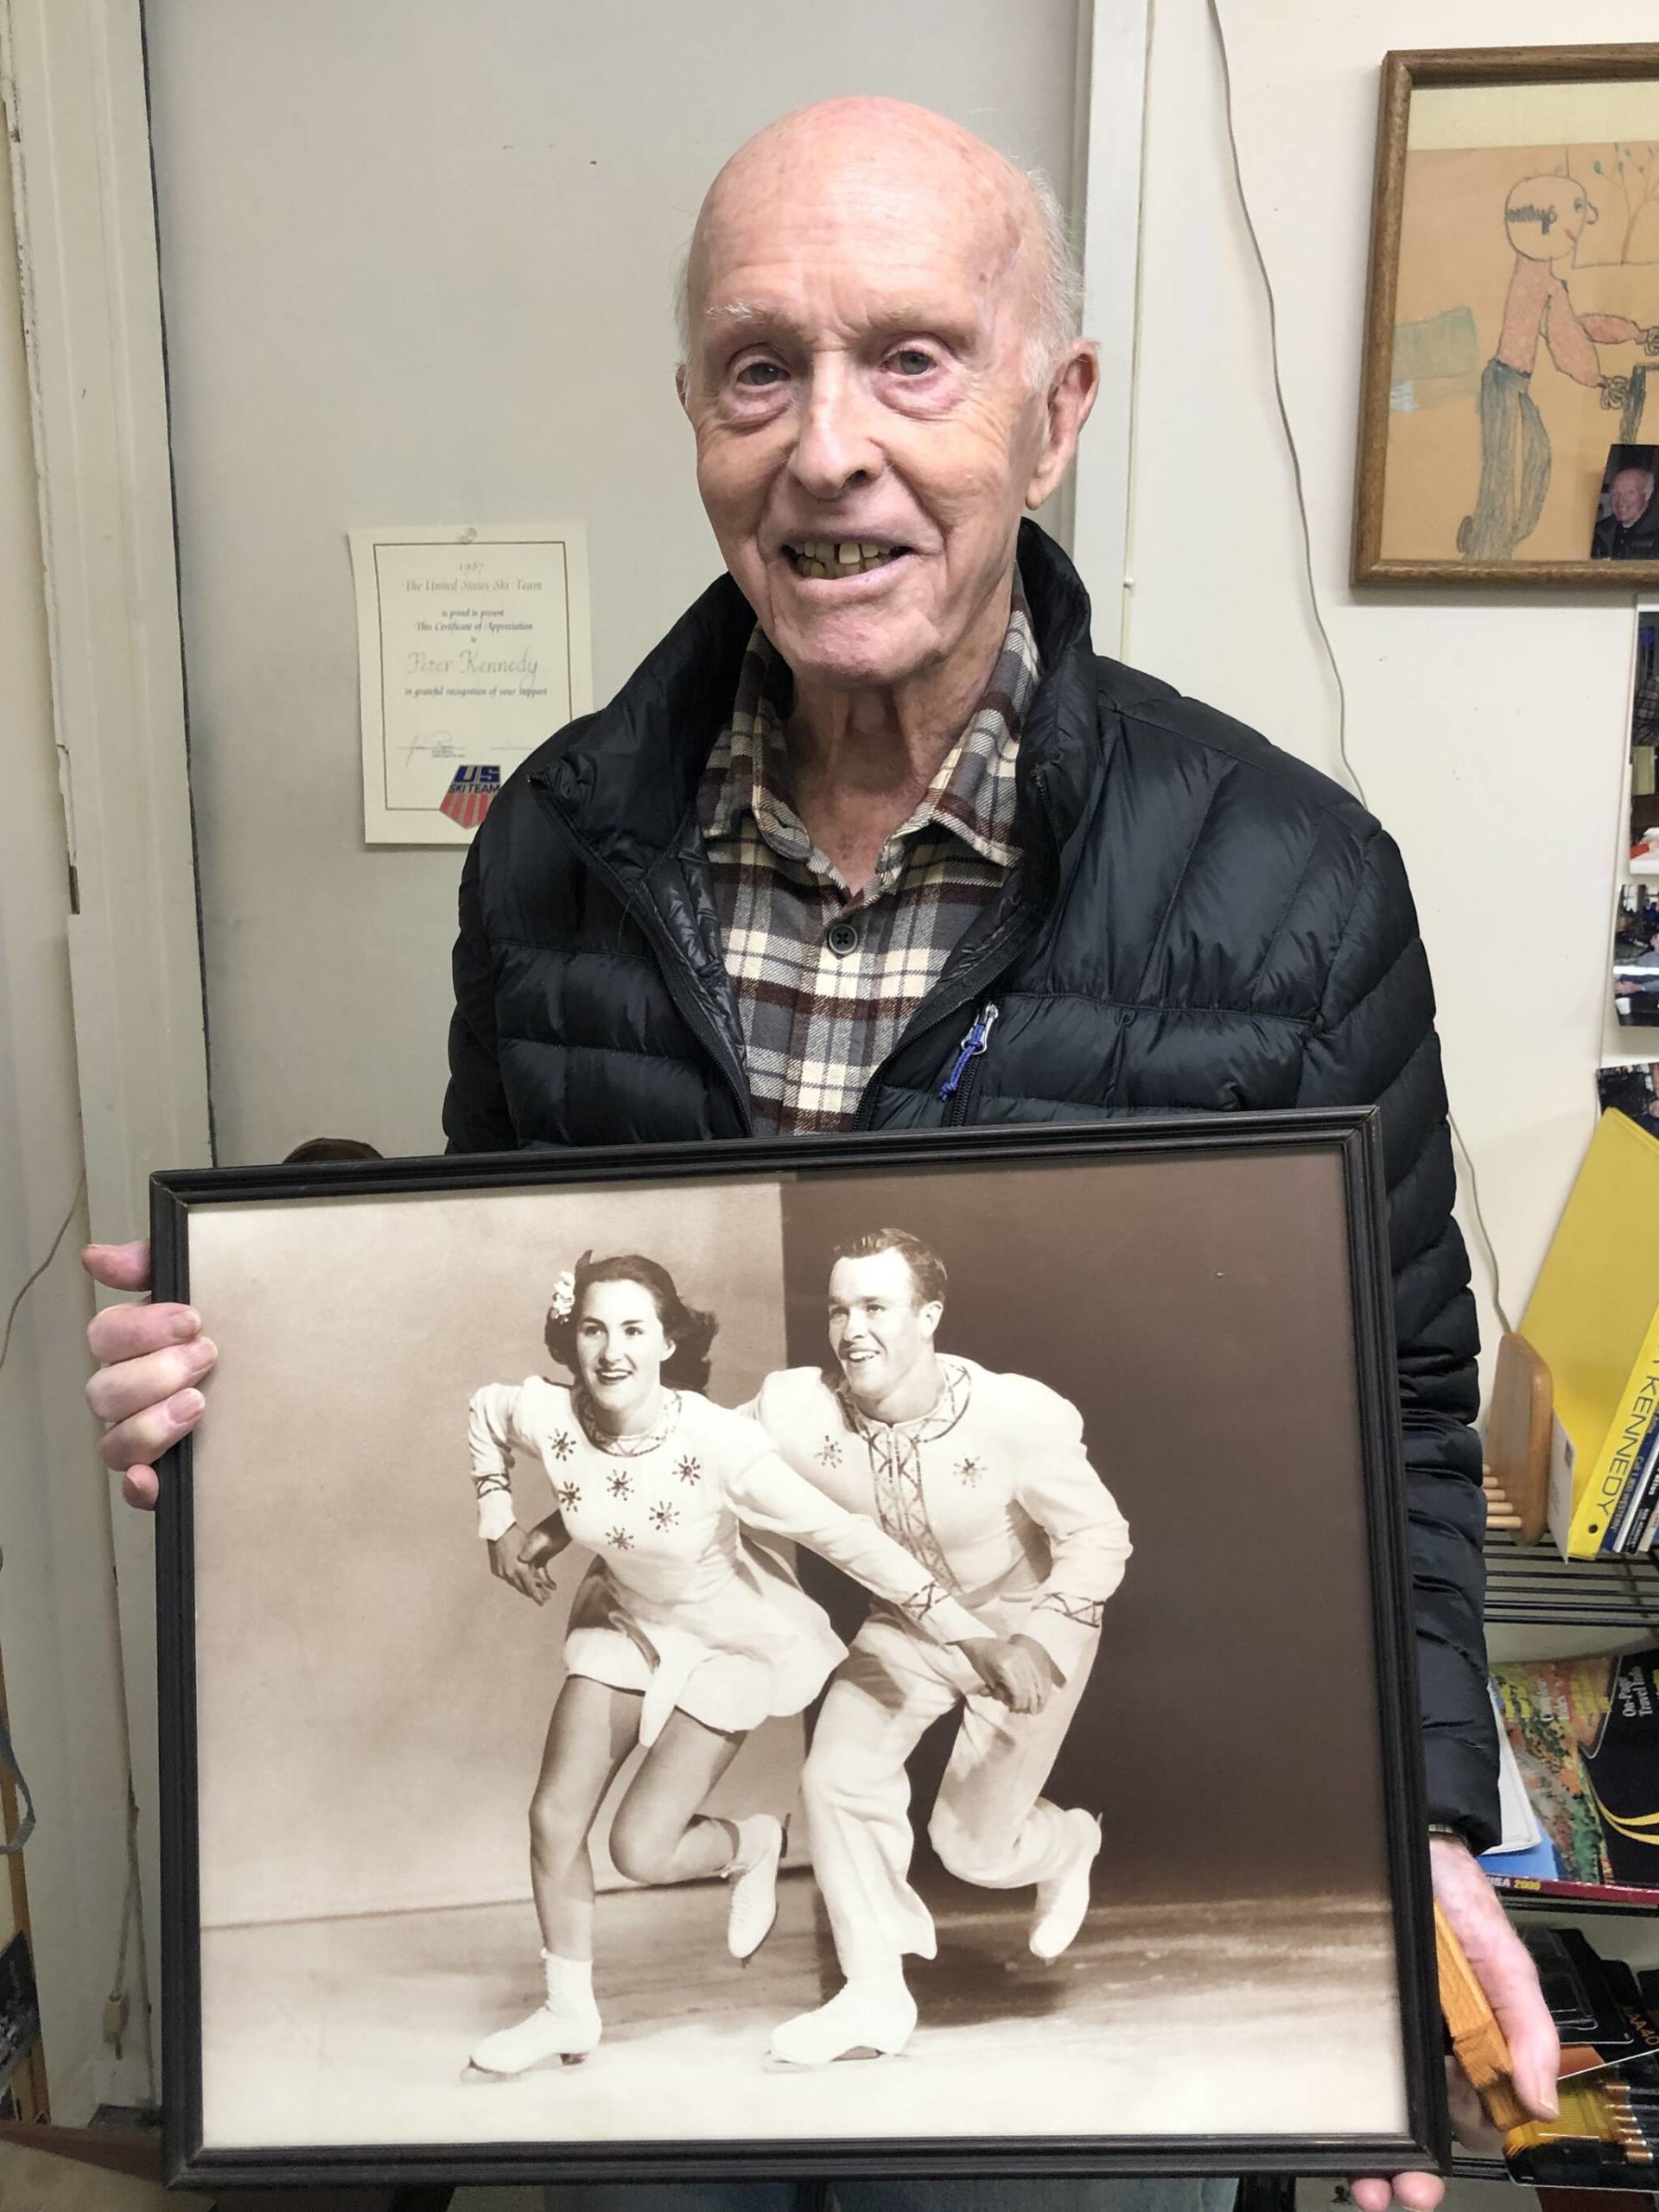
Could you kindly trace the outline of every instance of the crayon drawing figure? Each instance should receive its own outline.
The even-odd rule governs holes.
[[[1646,374],[1639,366],[1624,377],[1605,373],[1598,347],[1632,342],[1659,351],[1659,333],[1616,314],[1578,314],[1565,281],[1582,235],[1599,218],[1586,188],[1565,175],[1534,175],[1515,184],[1507,198],[1503,222],[1515,257],[1497,349],[1482,371],[1478,403],[1480,438],[1480,477],[1475,507],[1458,526],[1457,550],[1469,561],[1507,561],[1536,529],[1548,493],[1551,467],[1550,439],[1531,390],[1541,339],[1557,372],[1598,392],[1604,409],[1621,410],[1624,441],[1636,438]]]

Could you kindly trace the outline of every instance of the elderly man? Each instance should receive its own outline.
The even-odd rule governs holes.
[[[1105,1601],[1121,1581],[1130,1548],[1126,1522],[1085,1455],[1078,1411],[1043,1383],[937,1351],[947,1281],[940,1259],[904,1230],[883,1228],[849,1240],[836,1254],[828,1284],[829,1340],[842,1379],[832,1388],[817,1365],[770,1375],[751,1408],[797,1471],[844,1507],[878,1522],[1008,1645],[1016,1671],[994,1697],[965,1660],[930,1654],[916,1622],[893,1606],[873,1610],[835,1677],[820,1714],[802,1779],[815,1878],[827,1908],[845,1986],[822,2007],[780,2024],[771,2041],[775,2058],[819,2065],[861,2049],[893,2053],[907,2043],[918,2014],[902,1971],[905,1955],[936,1955],[933,1920],[907,1878],[912,1847],[906,1761],[930,1725],[955,1709],[962,1718],[929,1827],[945,1868],[982,1888],[1035,1890],[1029,1949],[1052,1960],[1069,1948],[1086,1913],[1100,1826],[1086,1810],[1056,1807],[1041,1795],[1090,1674]]]
[[[1096,390],[1096,351],[1076,335],[1075,293],[1052,202],[992,149],[939,116],[896,101],[830,100],[767,127],[727,162],[700,210],[688,263],[680,394],[696,435],[698,484],[727,568],[604,709],[560,734],[503,788],[464,869],[446,1131],[458,1150],[988,1121],[1091,1119],[1132,1111],[1381,1103],[1389,1184],[1401,1411],[1408,1462],[1435,1885],[1510,2033],[1522,2095],[1540,2111],[1553,2106],[1554,2041],[1529,1962],[1468,1851],[1496,1833],[1495,1745],[1483,1669],[1474,1320],[1460,1239],[1427,967],[1396,848],[1348,794],[1239,725],[1092,652],[1086,594],[1063,554],[1023,516],[1062,478]],[[135,1502],[154,1500],[153,1460],[199,1419],[212,1351],[194,1314],[155,1306],[105,1313],[93,1325],[92,1402]],[[995,2191],[887,2181],[840,2190],[842,2210],[1103,2204],[1101,2183]],[[1361,2212],[1438,2202],[1434,2177],[1360,2180]],[[142,1247],[93,1251],[100,1280],[142,1288]]]
[[[1655,505],[1656,479],[1651,468],[1631,465],[1617,468],[1608,486],[1608,512],[1597,520],[1592,536],[1592,557],[1612,559],[1649,559],[1659,557],[1659,508]]]

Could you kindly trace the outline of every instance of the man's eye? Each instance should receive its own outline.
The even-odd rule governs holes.
[[[747,362],[737,372],[735,382],[749,389],[769,388],[773,379],[783,377],[784,372],[779,364],[763,360]]]
[[[905,378],[916,377],[925,373],[935,365],[934,356],[920,348],[902,348],[889,356],[889,361]]]

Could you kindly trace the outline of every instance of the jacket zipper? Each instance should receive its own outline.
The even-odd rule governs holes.
[[[609,890],[622,909],[639,923],[657,951],[664,980],[677,1008],[726,1079],[738,1105],[745,1135],[753,1134],[751,1096],[745,1077],[703,1007],[686,988],[677,970],[684,964],[671,936],[652,906],[632,899],[619,877],[583,841],[565,819],[550,787],[537,778],[531,780],[545,813],[568,846]]]
[[[970,970],[956,978],[957,988],[933,1007],[925,1000],[891,1052],[867,1079],[853,1126],[861,1132],[874,1127],[874,1104],[891,1063],[906,1046],[916,1024],[925,1020],[930,1027],[967,1007],[987,982],[1008,976],[1034,936],[1052,898],[1058,872],[1053,850],[1043,852],[1041,878],[1028,887],[1020,910],[1011,920],[1000,940],[982,947]],[[941,1096],[947,1107],[946,1125],[964,1121],[977,1084],[970,1082],[966,1096],[962,1093],[959,1073],[954,1096]],[[965,1035],[957,1054],[964,1071],[981,1053],[962,1058],[969,1040]],[[1039,769],[1033,786],[1039,804],[1043,803],[1046,775]],[[988,1001],[993,1023],[1000,1010]]]
[[[955,1058],[938,1093],[938,1099],[947,1106],[946,1126],[955,1125],[963,1118],[977,1084],[972,1081],[963,1083],[974,1064],[987,1052],[991,1033],[1001,1014],[995,1001],[987,1001],[963,1036]]]

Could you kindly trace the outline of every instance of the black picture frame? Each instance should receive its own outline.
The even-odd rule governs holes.
[[[649,1147],[162,1173],[151,1179],[155,1296],[191,1299],[193,1225],[223,1206],[618,1186],[721,1186],[766,1178],[794,1192],[853,1173],[948,1176],[951,1172],[1160,1162],[1194,1174],[1203,1164],[1327,1160],[1337,1170],[1331,1231],[1343,1241],[1357,1408],[1373,1707],[1405,2101],[1404,2126],[1380,2133],[861,2136],[704,2140],[207,2143],[204,2133],[204,2044],[198,1718],[196,1439],[186,1439],[163,1463],[157,1530],[163,1912],[164,2160],[169,2183],[197,2189],[414,2184],[498,2185],[605,2179],[639,2182],[826,2175],[1344,2174],[1447,2167],[1450,2152],[1436,1991],[1381,1147],[1376,1114],[1369,1109],[1132,1119],[1097,1124]],[[1286,1218],[1281,1231],[1293,1252],[1309,1224]],[[224,1336],[226,1316],[207,1313],[205,1325]]]

